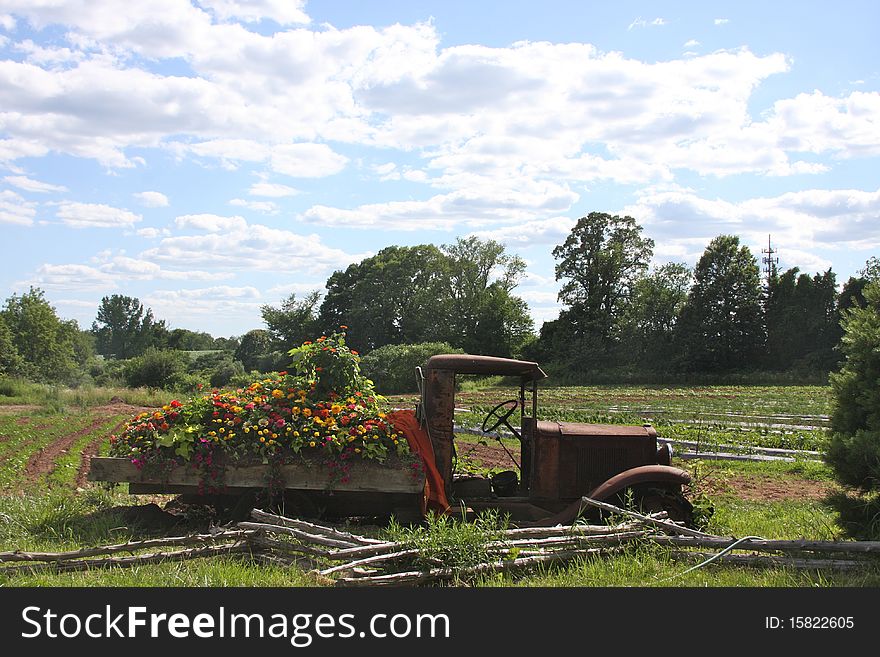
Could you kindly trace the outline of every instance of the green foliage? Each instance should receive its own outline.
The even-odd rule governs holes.
[[[63,382],[71,379],[77,372],[77,346],[79,342],[79,329],[76,322],[61,320],[40,289],[31,287],[28,293],[9,297],[0,315],[5,331],[1,331],[12,347],[7,356],[0,356],[0,362],[6,361],[7,372],[39,381]]]
[[[763,353],[765,339],[761,301],[760,271],[754,257],[746,246],[741,246],[737,236],[723,235],[712,240],[697,264],[694,274],[695,281],[676,327],[675,338],[681,353],[683,367],[690,370],[703,371],[728,371],[736,369],[748,369],[757,366]]]
[[[205,351],[215,349],[215,340],[211,335],[205,332],[196,332],[186,329],[179,328],[171,330],[168,334],[167,343],[168,348],[185,351]]]
[[[267,372],[277,368],[276,357],[273,357],[274,343],[269,331],[262,329],[253,329],[242,336],[240,343],[234,354],[235,360],[240,361],[245,369],[249,371],[254,370]]]
[[[846,359],[842,368],[830,377],[835,401],[832,416],[831,434],[827,459],[841,483],[866,491],[880,491],[880,389],[877,384],[880,379],[880,283],[871,283],[865,289],[866,307],[851,307],[844,319],[844,335],[841,342],[841,349]]]
[[[7,374],[15,374],[21,371],[24,361],[18,353],[17,349],[14,343],[14,337],[11,331],[4,321],[2,313],[0,313],[0,375]]]
[[[389,344],[413,344],[422,342],[445,341],[468,352],[504,356],[514,355],[532,332],[532,322],[524,302],[511,292],[524,273],[524,263],[519,257],[506,254],[502,245],[490,240],[483,241],[473,237],[439,248],[432,245],[386,248],[374,256],[333,274],[327,281],[327,292],[320,307],[319,324],[325,331],[343,323],[350,326],[349,343],[365,353]]]
[[[468,521],[461,520],[452,516],[431,514],[426,519],[425,526],[409,527],[401,526],[392,520],[387,530],[389,539],[401,542],[404,549],[417,549],[418,553],[411,561],[413,569],[424,569],[440,567],[446,567],[458,570],[474,567],[492,560],[490,544],[501,539],[507,526],[507,520],[494,510],[487,510],[480,513],[474,520]]]
[[[623,341],[630,353],[641,364],[653,370],[668,370],[675,326],[686,301],[693,273],[686,265],[679,263],[667,263],[657,268],[650,274],[635,281],[630,299],[622,318]]]
[[[653,252],[654,241],[641,235],[642,229],[633,217],[594,212],[580,218],[563,244],[556,246],[552,253],[557,262],[555,269],[556,281],[562,281],[558,299],[565,305],[563,325],[556,332],[563,340],[576,345],[578,355],[607,353],[608,348],[616,338],[618,323],[639,277],[646,271]]]
[[[96,340],[96,350],[103,355],[124,359],[140,355],[148,348],[166,346],[168,334],[164,321],[156,321],[150,308],[145,309],[143,305],[137,298],[115,294],[103,297],[99,306],[96,319],[91,328]]]
[[[185,373],[187,361],[187,357],[178,351],[164,349],[149,348],[140,356],[131,359],[126,363],[124,374],[127,385],[133,387],[163,388],[168,389],[174,387],[178,382],[179,377]]]
[[[798,268],[791,268],[779,276],[773,276],[769,279],[765,305],[765,318],[767,329],[768,366],[779,371],[797,368],[827,372],[834,368],[837,359],[834,349],[842,334],[837,309],[836,277],[830,269],[824,273],[811,277],[805,274],[798,275]]]
[[[407,345],[386,345],[372,351],[364,356],[361,361],[361,369],[367,377],[375,382],[377,390],[382,394],[395,394],[418,391],[415,368],[424,365],[431,356],[449,353],[464,353],[462,349],[458,349],[445,342],[429,342]]]
[[[274,342],[276,350],[286,349],[292,346],[301,344],[316,333],[317,310],[320,299],[320,293],[316,291],[305,296],[301,301],[297,301],[295,293],[291,293],[281,304],[279,308],[269,305],[263,305],[260,309],[261,315]]]

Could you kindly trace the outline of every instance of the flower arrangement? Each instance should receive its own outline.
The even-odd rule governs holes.
[[[406,437],[386,420],[387,401],[374,391],[373,382],[360,374],[358,353],[345,345],[344,325],[340,331],[305,343],[289,352],[292,360],[289,370],[275,373],[244,388],[228,391],[215,390],[184,402],[174,400],[151,413],[141,413],[128,422],[121,433],[111,436],[110,455],[128,457],[138,467],[149,464],[190,463],[207,471],[216,467],[217,461],[277,463],[298,454],[326,457],[325,462],[338,464],[357,457],[383,462],[389,454],[403,455],[410,452]]]

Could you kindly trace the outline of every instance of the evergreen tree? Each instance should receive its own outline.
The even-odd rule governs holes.
[[[721,372],[755,367],[759,364],[765,342],[761,296],[760,272],[755,258],[747,246],[741,246],[737,236],[723,235],[712,239],[695,267],[694,282],[676,327],[675,339],[680,351],[681,367],[691,371]]]

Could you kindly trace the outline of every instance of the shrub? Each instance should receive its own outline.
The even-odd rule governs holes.
[[[366,376],[375,382],[376,389],[381,394],[397,394],[418,391],[415,375],[415,367],[424,365],[431,356],[446,353],[464,353],[445,342],[428,342],[409,345],[387,345],[374,350],[364,356],[361,362],[361,368]]]
[[[125,382],[129,387],[172,388],[177,384],[179,378],[186,372],[187,357],[179,351],[149,348],[140,356],[130,359],[126,364],[124,371]]]
[[[829,445],[826,459],[840,484],[857,488],[864,493],[880,491],[880,389],[877,384],[880,379],[880,284],[874,283],[865,288],[866,307],[854,307],[847,312],[843,321],[844,334],[840,348],[846,359],[841,369],[830,377],[833,394],[833,405]]]

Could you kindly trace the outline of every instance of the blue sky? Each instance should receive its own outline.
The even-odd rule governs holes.
[[[529,265],[517,292],[528,302],[537,326],[559,313],[552,251],[579,218],[593,211],[632,215],[655,242],[655,265],[673,261],[693,265],[713,236],[736,233],[759,259],[770,235],[781,265],[812,273],[832,268],[841,284],[878,252],[880,230],[880,49],[876,40],[880,6],[874,1],[794,2],[381,1],[197,0],[0,0],[0,290],[4,297],[40,286],[61,316],[90,327],[102,296],[117,293],[137,297],[170,325],[228,337],[262,326],[259,307],[322,288],[329,274],[391,245],[446,244],[472,234],[501,241]]]

